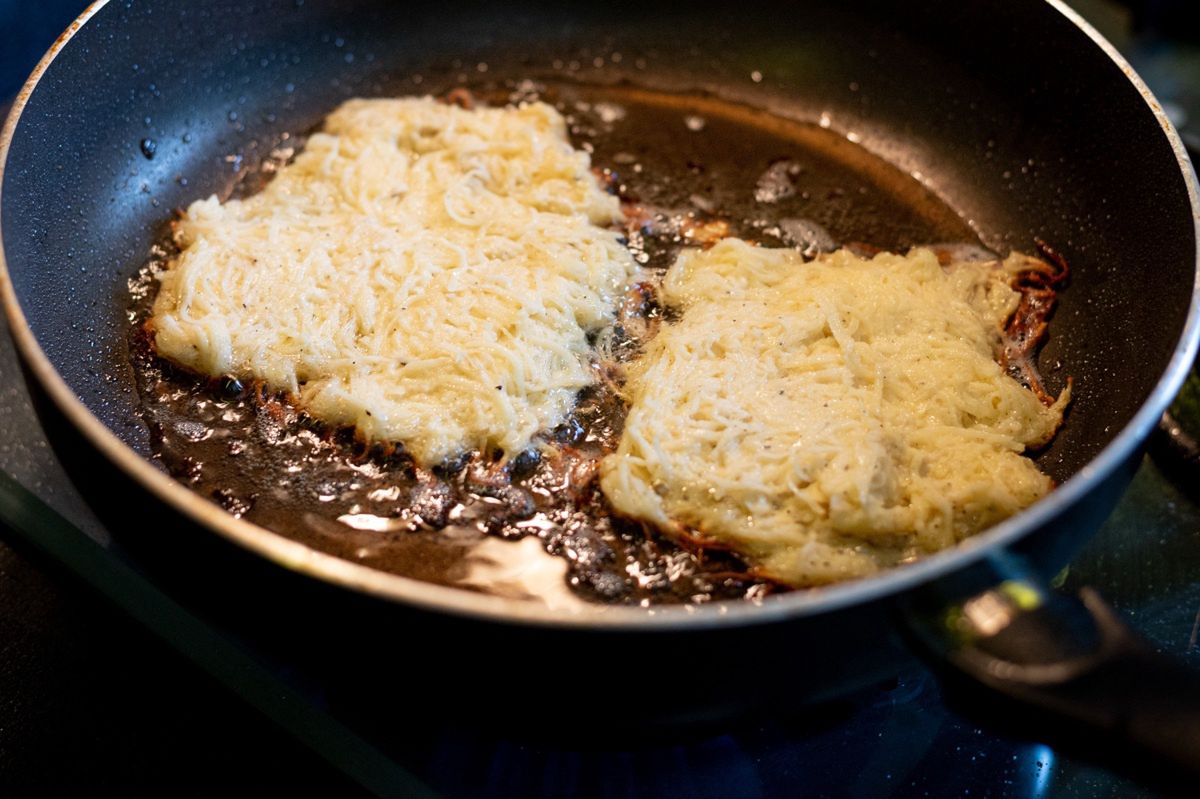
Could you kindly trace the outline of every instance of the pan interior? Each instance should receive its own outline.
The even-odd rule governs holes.
[[[488,459],[481,455],[428,472],[415,469],[409,460],[363,449],[345,434],[331,438],[284,404],[256,402],[241,388],[208,386],[157,361],[139,331],[155,292],[153,278],[145,278],[134,311],[132,351],[154,454],[171,474],[236,515],[322,551],[384,571],[434,583],[519,596],[560,593],[566,581],[541,548],[560,556],[576,594],[592,601],[632,603],[685,602],[759,595],[768,585],[748,577],[737,559],[710,552],[700,556],[647,536],[639,526],[610,518],[594,485],[587,482],[598,459],[617,446],[625,408],[612,391],[599,387],[584,394],[569,420],[549,433],[552,456],[526,459],[502,488],[491,484]],[[513,80],[474,85],[474,95],[499,103],[540,98],[554,104],[568,119],[575,145],[592,150],[593,167],[601,170],[625,203],[646,220],[629,238],[637,257],[652,274],[662,275],[691,231],[716,222],[743,238],[818,252],[847,244],[902,251],[925,242],[980,249],[980,241],[964,220],[920,183],[835,132],[710,97],[664,93],[636,87]],[[262,182],[252,172],[235,193]],[[508,543],[527,537],[539,539],[540,547]],[[513,572],[539,572],[546,576],[519,580]]]
[[[91,412],[137,452],[152,455],[151,437],[140,416],[127,343],[128,286],[173,209],[213,192],[225,194],[286,135],[310,129],[346,96],[438,93],[459,85],[499,86],[528,79],[569,88],[588,104],[593,90],[662,121],[643,133],[643,141],[658,140],[667,167],[701,140],[679,118],[703,116],[707,132],[748,163],[727,164],[745,182],[786,143],[811,176],[842,190],[799,209],[839,238],[899,249],[914,242],[979,240],[993,250],[1030,249],[1036,235],[1063,251],[1074,270],[1041,362],[1051,381],[1072,374],[1078,387],[1069,423],[1040,462],[1059,481],[1074,475],[1120,431],[1150,394],[1180,336],[1195,278],[1195,245],[1184,180],[1156,121],[1122,71],[1071,24],[1043,3],[930,3],[898,20],[869,2],[814,3],[799,13],[787,4],[750,4],[733,24],[723,4],[694,4],[685,13],[634,8],[621,16],[513,3],[502,10],[466,3],[449,26],[441,8],[379,2],[162,4],[152,8],[110,2],[76,33],[31,93],[11,140],[0,199],[5,260],[23,312],[44,353]],[[704,177],[687,168],[659,190],[662,205],[678,204]],[[1031,53],[1049,51],[1073,68],[1049,71]],[[618,155],[597,139],[597,160]],[[695,162],[712,173],[722,166],[711,158]],[[857,186],[868,188],[867,202],[856,203]]]

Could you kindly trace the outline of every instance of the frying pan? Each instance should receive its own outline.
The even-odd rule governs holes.
[[[47,430],[63,460],[112,526],[199,595],[219,594],[237,614],[260,614],[332,654],[329,667],[387,707],[470,713],[506,724],[537,717],[601,728],[692,722],[826,698],[895,673],[919,650],[974,709],[1003,696],[993,719],[1035,734],[1102,746],[1122,764],[1165,766],[1171,774],[1200,770],[1200,683],[1179,664],[1154,654],[1092,595],[1062,598],[1042,587],[1108,514],[1137,465],[1143,441],[1184,378],[1200,337],[1196,180],[1178,137],[1148,90],[1109,44],[1059,2],[929,0],[896,7],[866,0],[688,5],[681,10],[609,3],[587,8],[525,3],[446,5],[358,0],[236,2],[97,2],[61,37],[20,94],[4,131],[0,212],[5,310]],[[416,582],[332,557],[237,519],[172,480],[151,460],[127,354],[127,286],[173,208],[230,187],[238,168],[263,156],[284,132],[307,131],[345,97],[443,91],[486,69],[494,76],[547,77],[697,93],[828,126],[906,172],[961,215],[993,250],[1030,249],[1035,236],[1055,244],[1074,270],[1040,361],[1075,377],[1070,419],[1039,464],[1062,484],[1037,505],[958,547],[869,579],[750,603],[655,609],[612,607],[575,613]]]

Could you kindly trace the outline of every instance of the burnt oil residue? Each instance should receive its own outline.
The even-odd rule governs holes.
[[[886,163],[835,131],[709,97],[672,95],[625,86],[600,89],[579,86],[560,89],[557,104],[571,120],[575,141],[591,147],[595,164],[614,173],[621,194],[668,228],[650,247],[661,251],[663,243],[688,243],[688,229],[697,222],[718,221],[727,225],[730,234],[772,246],[797,246],[810,254],[844,245],[866,244],[870,250],[904,251],[918,244],[979,242],[976,232],[954,211],[918,181]]]
[[[494,104],[538,97],[557,106],[568,119],[574,144],[590,151],[598,174],[622,199],[628,218],[628,245],[647,270],[646,282],[631,289],[612,334],[603,337],[611,362],[597,366],[605,378],[581,394],[571,415],[529,450],[504,459],[500,453],[471,453],[431,470],[419,468],[398,448],[363,445],[348,431],[326,429],[278,395],[232,377],[209,382],[157,359],[143,327],[155,294],[154,275],[174,256],[169,241],[160,245],[132,288],[131,346],[143,413],[157,457],[170,474],[235,515],[334,556],[423,581],[509,595],[540,595],[536,587],[493,584],[479,576],[475,554],[488,541],[534,537],[565,566],[562,576],[576,597],[597,602],[645,605],[759,597],[778,587],[748,575],[744,564],[729,553],[685,550],[609,513],[595,480],[599,460],[617,445],[625,412],[618,393],[620,362],[631,357],[664,314],[654,300],[654,284],[679,249],[731,235],[814,253],[843,245],[902,250],[920,243],[977,241],[965,222],[917,182],[831,131],[708,98],[661,94],[627,86],[541,85],[524,82],[478,87],[477,95]],[[233,194],[241,197],[261,186],[304,140],[298,135],[243,181]]]

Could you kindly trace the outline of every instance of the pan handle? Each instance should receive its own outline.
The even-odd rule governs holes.
[[[1076,597],[1049,590],[1020,559],[1006,554],[991,561],[997,577],[989,589],[956,599],[930,593],[914,599],[905,610],[907,626],[941,677],[948,702],[962,713],[1017,737],[1039,739],[1075,756],[1170,790],[1200,781],[1200,672],[1172,657],[1155,652],[1150,643],[1124,623],[1093,589],[1085,589]]]

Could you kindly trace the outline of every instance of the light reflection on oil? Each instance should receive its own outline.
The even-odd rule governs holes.
[[[467,576],[459,581],[462,585],[486,589],[488,593],[508,598],[537,599],[553,610],[581,610],[590,606],[568,589],[566,577],[568,568],[566,561],[548,554],[536,536],[530,536],[514,542],[491,537],[486,538],[470,549],[465,558],[468,568]]]

